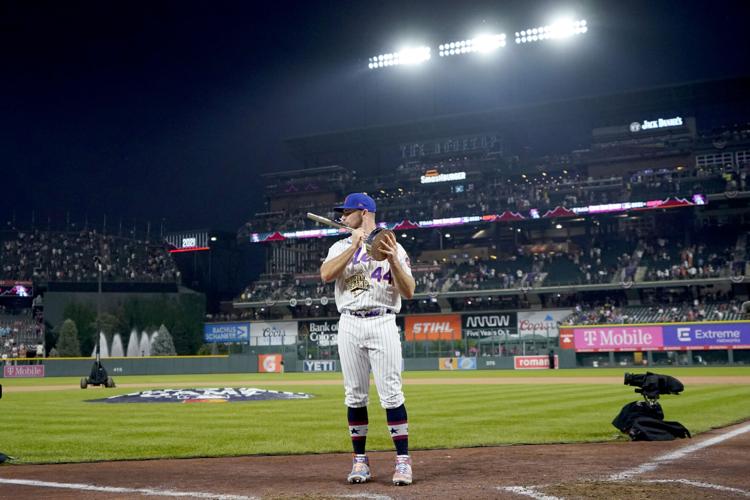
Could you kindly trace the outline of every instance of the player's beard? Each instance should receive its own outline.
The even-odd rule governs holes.
[[[347,225],[352,228],[355,229],[360,229],[363,224],[363,217],[361,212],[356,212],[356,217],[351,218],[347,218]]]

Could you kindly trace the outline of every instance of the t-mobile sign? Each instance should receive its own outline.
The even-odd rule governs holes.
[[[595,350],[642,350],[657,349],[663,346],[662,326],[620,326],[618,327],[586,327],[573,329],[576,350],[580,351]]]
[[[3,368],[3,378],[41,378],[45,376],[45,365],[5,365]]]

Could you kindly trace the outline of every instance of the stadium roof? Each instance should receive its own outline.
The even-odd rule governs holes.
[[[541,123],[561,123],[584,120],[591,127],[624,123],[628,120],[639,118],[646,113],[664,112],[697,113],[710,109],[714,115],[717,107],[723,121],[727,119],[726,113],[733,112],[747,117],[750,109],[750,77],[693,82],[679,85],[660,86],[652,88],[529,105],[493,109],[484,112],[447,115],[411,122],[345,130],[299,137],[289,138],[285,142],[296,157],[304,160],[308,155],[370,148],[453,135],[469,134],[504,129],[511,126],[537,125]],[[699,124],[703,128],[715,126],[711,123]]]

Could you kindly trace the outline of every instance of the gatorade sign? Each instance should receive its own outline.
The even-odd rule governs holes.
[[[258,360],[258,369],[259,373],[281,373],[282,369],[282,359],[283,359],[281,354],[269,354],[265,355],[259,355]]]
[[[405,319],[405,340],[410,341],[439,340],[461,340],[461,317],[456,314],[453,315],[430,315],[408,316]]]

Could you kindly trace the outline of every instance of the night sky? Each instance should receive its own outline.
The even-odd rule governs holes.
[[[315,2],[184,2],[5,2],[0,4],[1,75],[0,84],[1,220],[28,226],[33,211],[37,224],[63,222],[69,212],[71,219],[100,223],[104,213],[110,225],[166,221],[168,230],[216,228],[235,230],[260,207],[259,173],[300,167],[281,142],[284,138],[461,113],[698,80],[750,74],[749,2],[632,1],[604,2],[453,2]],[[437,47],[440,42],[469,38],[479,31],[508,33],[509,45],[493,58],[437,58],[418,68],[367,69],[367,58],[411,42]],[[589,33],[564,44],[539,43],[517,46],[513,41],[514,31],[548,23],[557,12],[589,20]]]

